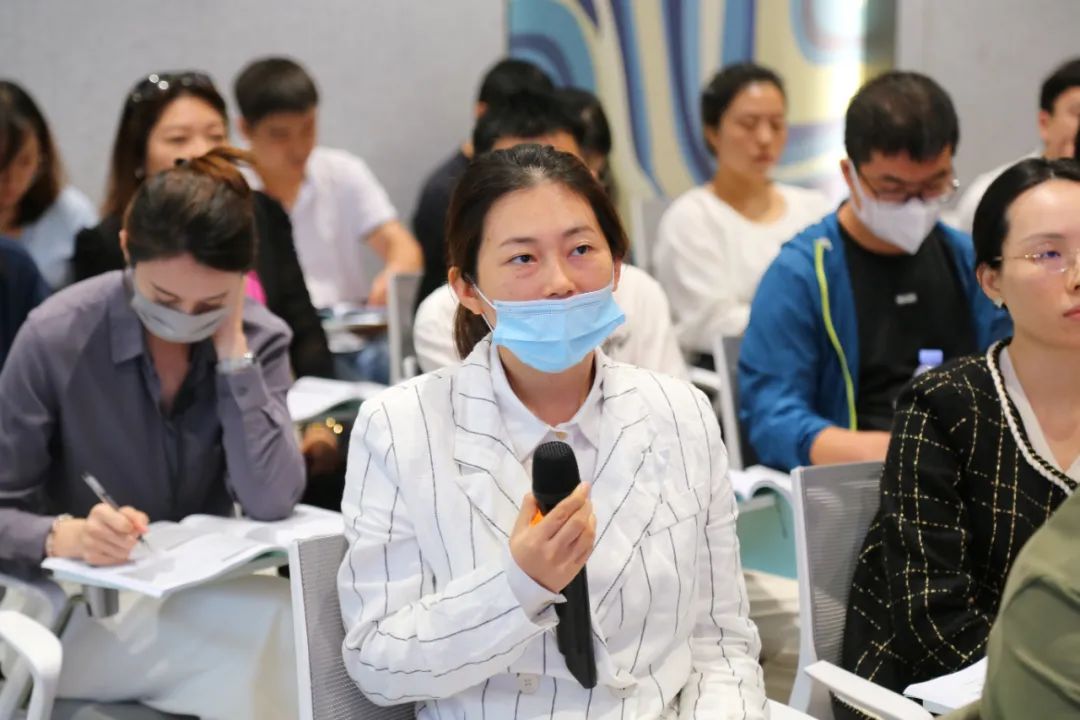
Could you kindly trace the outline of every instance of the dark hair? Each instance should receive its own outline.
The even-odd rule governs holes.
[[[510,96],[523,91],[541,92],[550,92],[555,89],[550,77],[534,64],[520,59],[504,59],[496,63],[486,72],[479,89],[477,101],[491,107],[499,104]]]
[[[606,156],[611,153],[612,143],[610,127],[601,102],[592,92],[579,88],[563,88],[556,91],[556,95],[570,114],[578,119],[582,126],[581,149],[586,152],[596,152]]]
[[[240,72],[234,83],[234,92],[241,115],[249,124],[254,125],[270,114],[282,112],[305,112],[317,106],[319,98],[314,80],[300,64],[291,59],[283,57],[268,57],[251,62]]]
[[[1074,58],[1057,67],[1044,81],[1041,87],[1039,101],[1041,109],[1052,114],[1054,110],[1054,105],[1061,94],[1074,87],[1080,86],[1080,58]]]
[[[567,132],[581,145],[584,134],[584,124],[574,115],[569,112],[565,104],[553,93],[539,93],[522,91],[505,99],[500,104],[493,106],[478,119],[474,128],[472,140],[475,153],[479,154],[490,151],[499,139],[507,137],[534,138],[559,132]]]
[[[768,83],[773,85],[786,97],[783,81],[777,73],[769,68],[748,62],[744,62],[727,66],[716,73],[703,90],[701,96],[701,110],[703,127],[713,127],[717,125],[724,113],[738,94],[748,86],[754,83]]]
[[[19,202],[14,220],[15,226],[22,226],[33,222],[42,216],[59,196],[63,183],[63,171],[61,161],[46,120],[33,100],[21,87],[12,81],[0,80],[0,172],[8,168],[30,134],[35,136],[39,144],[40,160],[38,174]]]
[[[615,258],[622,259],[628,252],[629,242],[616,210],[603,188],[580,159],[570,154],[535,144],[526,144],[480,155],[473,160],[457,184],[449,205],[446,227],[448,266],[457,268],[469,282],[477,282],[477,264],[486,218],[494,203],[507,194],[549,183],[559,184],[587,201],[595,214],[600,228]],[[463,358],[489,332],[486,322],[463,306],[458,306],[454,323],[454,336],[457,349]]]
[[[1080,182],[1080,165],[1072,158],[1050,160],[1039,157],[1021,160],[1006,170],[994,180],[983,195],[975,212],[972,233],[975,251],[976,265],[986,264],[992,267],[998,267],[1004,241],[1008,233],[1008,211],[1016,199],[1028,190],[1050,180],[1061,179]]]
[[[874,151],[889,156],[905,153],[917,163],[933,159],[947,149],[955,153],[959,140],[959,122],[951,99],[942,87],[928,76],[913,72],[891,71],[878,76],[863,85],[851,100],[845,117],[845,145],[848,156],[857,166],[868,161]]]
[[[113,145],[106,197],[101,211],[104,216],[121,215],[144,180],[148,141],[151,133],[167,107],[175,100],[184,96],[195,97],[205,102],[221,115],[223,122],[228,125],[226,103],[206,74],[195,71],[153,73],[140,80],[127,96]]]
[[[254,266],[256,247],[252,191],[235,163],[250,162],[249,153],[222,145],[202,156],[177,163],[176,167],[159,173],[146,181],[137,191],[123,218],[123,227],[127,234],[127,253],[131,266],[143,261],[170,258],[189,253],[201,265],[227,272],[247,272]]]

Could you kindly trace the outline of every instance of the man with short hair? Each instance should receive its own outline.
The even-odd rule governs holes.
[[[894,400],[919,367],[922,350],[935,350],[945,361],[982,350],[1012,330],[1007,315],[989,302],[975,280],[971,238],[942,224],[937,218],[956,187],[953,160],[959,138],[958,120],[950,98],[934,80],[918,73],[889,72],[866,83],[853,98],[846,113],[845,143],[848,156],[840,165],[851,196],[839,209],[786,243],[764,276],[754,298],[739,361],[739,412],[754,450],[764,464],[784,470],[803,465],[883,460],[889,443]]]
[[[1080,122],[1080,58],[1074,58],[1057,67],[1043,82],[1039,96],[1038,129],[1042,144],[1042,156],[1049,159],[1073,156],[1074,141]],[[946,222],[967,233],[971,232],[975,212],[982,197],[992,182],[1006,169],[1022,158],[1018,158],[991,170],[976,177],[962,195],[955,209],[946,216]],[[1036,151],[1023,157],[1034,157],[1040,154]]]
[[[424,257],[424,273],[417,299],[418,303],[435,289],[447,282],[444,225],[452,191],[474,154],[473,144],[470,140],[463,143],[453,155],[433,170],[423,184],[412,220],[413,230],[421,246]],[[521,92],[545,93],[553,91],[552,81],[542,70],[527,61],[516,59],[503,59],[491,67],[483,78],[473,110],[474,117],[477,121],[490,109],[500,105],[508,98]]]
[[[316,146],[318,91],[312,78],[297,62],[279,56],[252,61],[238,76],[233,87],[241,114],[240,131],[247,140],[257,163],[257,173],[247,173],[249,183],[278,200],[289,211],[297,253],[314,306],[322,308],[341,303],[386,304],[387,276],[397,272],[419,272],[423,258],[417,242],[399,220],[387,194],[363,160],[347,151]],[[361,243],[366,243],[385,261],[385,267],[373,281],[369,290],[365,288]]]

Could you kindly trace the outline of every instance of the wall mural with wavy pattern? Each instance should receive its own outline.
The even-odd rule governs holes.
[[[785,79],[789,109],[789,140],[774,177],[839,193],[838,161],[843,155],[843,116],[849,99],[862,81],[892,63],[895,6],[891,0],[566,0],[510,0],[508,14],[510,55],[534,62],[550,74],[558,85],[583,87],[596,93],[604,104],[615,140],[612,161],[622,198],[659,195],[674,196],[711,177],[713,160],[703,143],[699,107],[700,90],[717,69],[732,62],[752,60],[776,69]]]

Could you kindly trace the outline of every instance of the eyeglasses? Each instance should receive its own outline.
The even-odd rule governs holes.
[[[1080,247],[1069,251],[1049,250],[1041,252],[1014,256],[1000,256],[993,259],[994,263],[999,263],[1006,259],[1025,260],[1032,263],[1041,270],[1049,274],[1063,274],[1080,262]]]
[[[942,203],[948,202],[955,194],[959,186],[959,181],[951,167],[949,174],[942,178],[921,185],[916,188],[902,186],[894,186],[882,189],[874,186],[861,170],[856,167],[855,171],[863,181],[866,187],[870,189],[876,198],[884,202],[894,204],[902,204],[912,199],[918,199],[924,202],[932,201]]]
[[[213,89],[214,85],[211,79],[207,74],[197,71],[176,71],[152,73],[137,83],[128,95],[128,102],[134,104],[149,100],[178,87],[195,87]]]

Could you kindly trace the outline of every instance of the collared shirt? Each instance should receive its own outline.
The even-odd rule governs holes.
[[[581,407],[570,420],[553,427],[536,417],[524,404],[511,388],[498,352],[498,347],[491,344],[489,355],[494,396],[516,456],[528,475],[532,476],[533,456],[537,447],[544,442],[561,441],[571,445],[578,465],[579,477],[583,480],[591,479],[594,475],[599,444],[604,366],[594,359],[595,374],[591,389]],[[508,554],[503,560],[512,591],[530,616],[535,616],[551,603],[563,601],[561,595],[549,592],[526,575]]]
[[[55,294],[32,313],[19,333],[0,378],[0,560],[40,561],[54,514],[65,512],[84,517],[98,501],[81,479],[84,473],[93,474],[120,505],[130,505],[147,513],[152,521],[179,520],[192,513],[229,513],[235,500],[254,519],[277,519],[289,514],[304,488],[304,468],[284,400],[291,378],[288,360],[289,331],[281,321],[250,300],[244,307],[244,331],[256,364],[229,374],[215,373],[216,355],[211,339],[193,345],[188,372],[168,414],[161,409],[161,386],[145,343],[145,331],[130,305],[131,289],[123,271],[113,271]]]
[[[366,238],[381,225],[396,218],[397,214],[385,190],[363,160],[343,150],[316,146],[308,159],[302,184],[293,206],[289,211],[297,253],[313,304],[317,307],[328,307],[338,303],[362,303],[365,299],[374,274],[369,265],[378,258],[365,245]],[[245,175],[253,189],[262,190],[264,186],[257,174],[248,170]]]
[[[594,361],[595,373],[591,388],[582,405],[571,419],[552,427],[534,415],[524,404],[510,386],[496,345],[492,344],[489,355],[494,395],[517,457],[531,476],[533,455],[537,447],[544,442],[557,441],[565,442],[571,446],[577,459],[580,478],[585,479],[593,478],[599,441],[602,406],[603,365]]]

